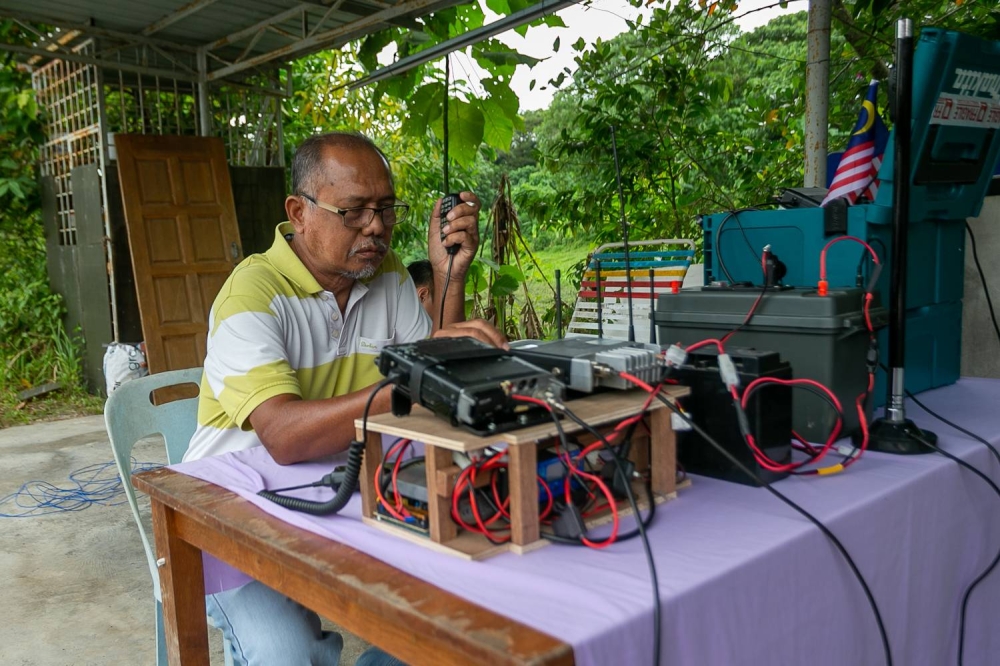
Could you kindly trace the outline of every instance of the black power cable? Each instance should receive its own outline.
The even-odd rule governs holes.
[[[977,441],[987,447],[996,459],[1000,463],[1000,452],[986,439],[956,424],[935,412],[921,402],[914,394],[907,390],[906,395],[911,401],[928,414],[943,423]],[[1000,549],[990,566],[967,587],[963,595],[963,600],[960,623],[959,662],[961,666],[964,652],[964,632],[967,602],[970,596],[980,582],[992,572],[1000,558]],[[978,470],[967,463],[956,458],[952,455],[920,439],[921,443],[930,446],[943,455],[970,469],[984,479],[996,490],[996,486]],[[881,367],[885,371],[885,366]]]
[[[721,242],[723,229],[729,220],[733,219],[736,223],[750,252],[754,255],[755,259],[759,259],[757,252],[750,241],[743,226],[739,219],[739,213],[759,210],[763,205],[771,205],[767,203],[728,211],[726,215],[715,232],[716,244],[716,252],[718,256],[720,267],[731,285],[735,283],[724,262]]]
[[[981,443],[989,449],[996,460],[1000,463],[1000,451],[986,439],[958,425],[935,412],[918,400],[912,392],[906,390],[904,394],[922,410],[931,416],[952,428]]]
[[[661,643],[661,604],[657,573],[651,548],[646,531],[646,525],[643,521],[631,487],[631,480],[627,478],[624,472],[624,462],[617,451],[602,434],[562,404],[557,408],[602,443],[611,453],[615,462],[615,473],[624,488],[629,504],[636,519],[638,532],[641,538],[650,574],[654,600],[654,666],[660,665]],[[649,497],[651,518],[655,508],[655,499],[650,488]]]
[[[973,580],[964,593],[961,606],[960,621],[960,636],[958,650],[958,666],[964,666],[964,649],[966,620],[968,603],[973,591],[996,567],[1000,561],[1000,550],[983,572]],[[979,477],[1000,497],[1000,488],[987,476],[972,465],[922,438],[916,434],[911,435],[920,443],[970,471]]]
[[[886,666],[893,666],[891,651],[885,626],[873,595],[857,566],[841,542],[825,525],[799,505],[775,489],[742,463],[673,403],[658,392],[657,398],[688,424],[735,467],[784,503],[815,525],[834,545],[844,558],[852,572],[861,585],[867,600],[874,614],[884,651]]]
[[[993,326],[999,342],[1000,340],[1000,326],[998,324],[987,281],[985,275],[984,271],[980,263],[977,250],[976,240],[970,224],[966,221],[965,226],[970,239],[972,249],[973,259],[983,286],[984,293],[990,314]]]

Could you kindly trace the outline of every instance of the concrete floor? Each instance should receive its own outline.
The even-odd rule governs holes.
[[[126,503],[115,506],[92,506],[80,511],[25,518],[0,518],[0,664],[7,666],[153,665],[155,661],[154,610],[151,582],[137,528]],[[69,486],[70,472],[97,463],[111,462],[112,456],[102,416],[95,416],[0,430],[0,497],[8,496],[29,480],[42,480],[61,487]],[[165,458],[161,441],[140,442],[133,454],[137,461],[163,463]],[[368,646],[361,640],[341,630],[346,643],[341,663],[347,666]],[[213,666],[223,666],[221,632],[209,631]],[[9,502],[0,507],[0,513],[16,513],[16,507]],[[140,500],[145,510],[148,525],[148,501]],[[336,626],[324,620],[325,628],[337,630]]]

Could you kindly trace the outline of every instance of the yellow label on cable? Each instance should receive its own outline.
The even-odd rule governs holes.
[[[818,469],[817,472],[818,475],[828,475],[837,473],[843,471],[845,465],[841,464],[837,464],[835,465]]]

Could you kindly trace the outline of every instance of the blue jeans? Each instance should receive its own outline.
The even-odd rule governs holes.
[[[236,666],[338,666],[343,645],[341,634],[321,630],[320,616],[259,582],[254,581],[241,587],[215,594],[206,595],[206,611],[232,645],[233,661]],[[405,666],[402,662],[376,648],[370,648],[357,659],[356,666]]]

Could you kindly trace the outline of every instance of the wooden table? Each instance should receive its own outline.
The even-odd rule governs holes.
[[[171,666],[209,665],[202,559],[203,551],[239,569],[410,664],[572,665],[573,649],[561,641],[485,609],[402,572],[352,548],[292,526],[220,487],[165,468],[132,476],[134,486],[151,497],[156,552],[159,560],[166,643]]]

